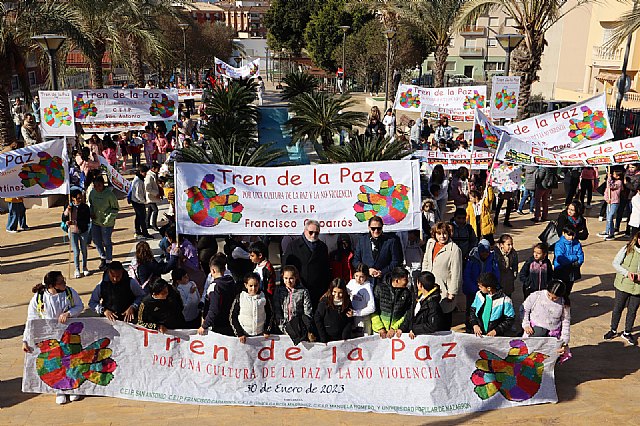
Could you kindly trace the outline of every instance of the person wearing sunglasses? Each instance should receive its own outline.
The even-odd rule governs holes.
[[[403,261],[401,247],[397,238],[390,234],[383,234],[383,219],[377,215],[369,219],[368,225],[369,233],[361,237],[357,245],[352,262],[355,269],[361,264],[368,265],[372,286],[374,286],[383,279],[384,276],[396,267],[401,265]]]

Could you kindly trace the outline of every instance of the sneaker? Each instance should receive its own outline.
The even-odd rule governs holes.
[[[74,278],[76,278],[76,279],[81,277],[81,274],[79,270],[75,270],[74,274]]]
[[[599,216],[598,221],[601,222],[605,221],[605,218],[601,216]]]
[[[58,394],[56,397],[56,404],[61,405],[68,403],[68,400],[67,395],[62,394]]]
[[[30,230],[30,227],[29,226],[26,226],[22,227],[23,232],[24,231],[26,231]]]
[[[628,332],[623,332],[621,336],[624,339],[631,345],[635,345],[634,346],[637,344],[637,340],[635,336]]]
[[[614,330],[610,330],[602,337],[606,340],[611,340],[617,336],[618,332]]]
[[[71,402],[80,401],[82,399],[82,395],[70,395],[70,398],[69,398]]]
[[[142,234],[138,234],[136,233],[135,232],[134,237],[136,240],[140,240],[144,238]]]
[[[604,239],[604,241],[611,241],[615,240],[615,236],[606,236]]]
[[[6,230],[6,232],[14,234],[19,232],[16,230]]]
[[[534,218],[532,218],[530,219],[529,220],[534,223],[539,223],[540,221],[541,220]]]
[[[83,272],[83,276],[87,277],[88,276],[92,275],[92,272],[88,270],[84,270]]]
[[[608,233],[606,232],[600,232],[596,235],[599,237],[600,237],[604,238],[608,236]]]
[[[520,215],[525,215],[525,213],[523,211],[519,210],[517,210],[517,214]]]
[[[105,271],[107,268],[106,260],[105,259],[101,259],[101,262],[98,269],[101,271]]]

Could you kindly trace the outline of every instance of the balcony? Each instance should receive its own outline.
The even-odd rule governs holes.
[[[593,64],[598,65],[608,64],[608,65],[620,63],[618,66],[620,65],[623,59],[624,55],[624,47],[614,48],[606,48],[603,46],[593,46],[593,50],[592,54]]]
[[[481,37],[485,36],[486,32],[486,27],[482,26],[478,26],[472,25],[474,26],[467,26],[463,27],[460,31],[460,35],[463,36]]]
[[[460,49],[460,53],[459,53],[461,57],[484,57],[484,48],[480,47],[461,47]]]

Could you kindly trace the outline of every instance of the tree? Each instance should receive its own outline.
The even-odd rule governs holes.
[[[379,137],[381,136],[367,137],[364,135],[353,135],[350,143],[343,146],[330,146],[325,149],[325,156],[332,162],[338,163],[357,162],[371,162],[397,160],[402,159],[411,153],[405,142],[398,139],[391,141],[389,137]]]
[[[290,109],[296,115],[287,122],[292,131],[293,140],[301,140],[307,137],[313,142],[320,140],[324,148],[329,147],[333,142],[333,136],[344,130],[348,130],[355,126],[363,126],[366,118],[366,113],[347,110],[356,103],[348,95],[333,96],[325,92],[303,93],[294,98],[291,103]]]
[[[592,0],[577,0],[571,4],[564,0],[469,0],[462,8],[458,16],[457,26],[474,23],[479,16],[484,15],[494,10],[502,10],[516,22],[515,29],[524,36],[524,40],[512,54],[511,65],[514,75],[520,76],[520,92],[518,106],[520,116],[524,117],[530,101],[532,83],[538,80],[538,72],[541,67],[542,56],[546,45],[545,32],[569,12],[591,1]]]
[[[252,103],[255,99],[255,82],[243,83],[234,81],[226,88],[217,85],[212,91],[210,100],[207,105],[207,113],[209,120],[203,132],[206,139],[225,141],[255,141],[256,125],[258,117],[258,108]]]
[[[212,164],[254,167],[260,167],[276,165],[287,155],[283,150],[272,149],[270,144],[261,145],[257,145],[245,140],[240,140],[233,136],[230,140],[210,139],[205,140],[202,147],[195,145],[180,150],[180,162]]]
[[[281,98],[285,101],[290,101],[297,96],[303,93],[314,93],[319,84],[318,80],[314,77],[304,72],[295,72],[286,75],[283,81],[285,85],[282,91]]]
[[[305,46],[304,36],[304,32],[312,14],[316,7],[316,0],[273,0],[269,9],[265,15],[264,20],[264,24],[268,31],[267,36],[268,44],[273,51],[278,51],[284,48],[298,56]]]

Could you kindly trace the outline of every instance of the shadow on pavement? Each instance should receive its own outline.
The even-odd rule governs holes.
[[[24,324],[13,326],[12,326],[5,329],[0,329],[0,339],[10,339],[15,337],[22,336],[24,331]]]
[[[2,381],[0,381],[0,409],[7,408],[22,403],[39,395],[35,393],[23,393],[21,389],[22,377],[18,377],[13,379]]]

